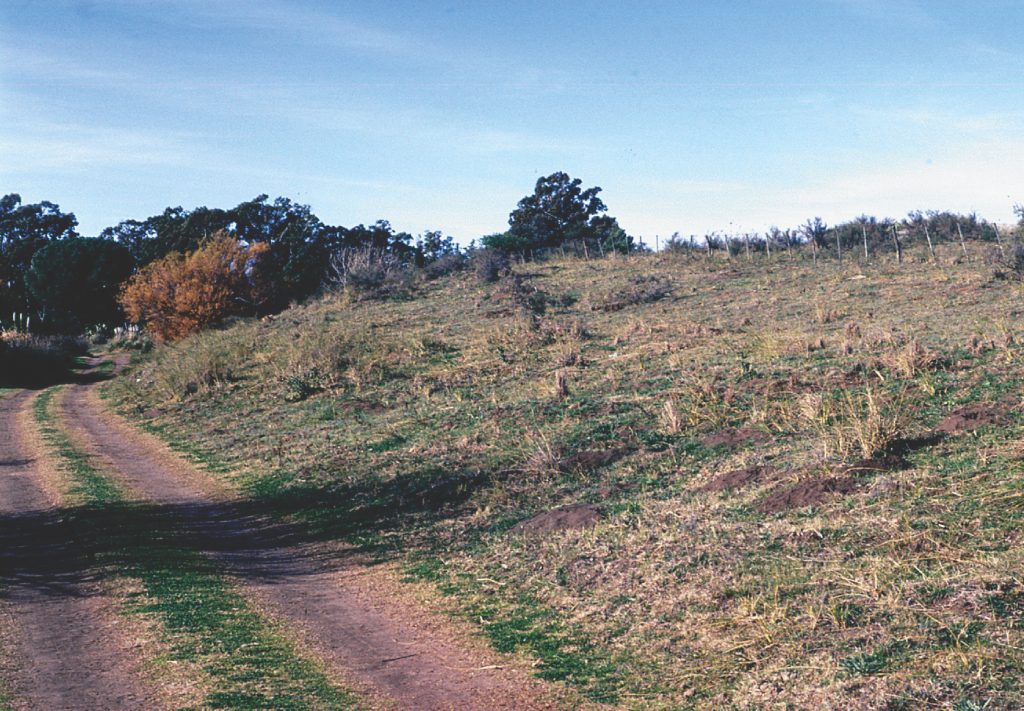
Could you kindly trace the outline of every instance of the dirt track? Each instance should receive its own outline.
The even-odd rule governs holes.
[[[13,670],[11,682],[16,707],[35,709],[158,709],[166,706],[142,678],[139,655],[100,584],[91,577],[89,561],[82,561],[73,534],[47,493],[45,464],[31,445],[29,409],[33,393],[25,390],[0,400],[0,607],[5,643],[14,658],[5,665]]]
[[[498,656],[442,615],[426,610],[387,574],[361,565],[341,548],[304,539],[303,531],[274,524],[250,505],[211,490],[208,477],[168,451],[160,441],[134,429],[104,408],[93,384],[68,387],[62,409],[63,425],[79,446],[92,455],[103,471],[120,479],[135,494],[173,512],[182,527],[188,529],[197,546],[221,562],[241,582],[247,595],[283,624],[322,660],[330,673],[362,689],[386,705],[414,709],[545,709],[574,705],[531,676],[522,665]]]

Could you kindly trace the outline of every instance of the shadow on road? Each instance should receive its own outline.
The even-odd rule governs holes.
[[[232,501],[170,504],[124,503],[79,506],[11,514],[0,517],[0,598],[13,589],[28,588],[54,595],[80,595],[88,585],[139,563],[140,556],[156,558],[182,550],[210,554],[224,563],[232,574],[265,582],[331,571],[359,562],[387,560],[395,550],[380,534],[453,514],[474,489],[484,483],[483,476],[447,476],[426,484],[399,480],[362,487],[349,486],[336,492],[292,490],[280,496]],[[321,544],[339,540],[359,540],[360,544],[343,549]]]

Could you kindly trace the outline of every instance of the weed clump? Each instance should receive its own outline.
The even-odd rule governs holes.
[[[591,309],[597,311],[612,312],[621,310],[630,306],[656,302],[672,294],[672,284],[668,278],[657,275],[646,275],[633,278],[625,288],[599,294],[591,301]]]
[[[510,262],[506,253],[494,249],[487,248],[474,251],[471,260],[473,270],[479,281],[486,283],[494,283],[510,271]]]
[[[337,289],[345,292],[357,298],[382,299],[408,294],[412,286],[412,275],[409,267],[394,254],[381,249],[369,248],[344,249],[334,254],[331,260],[331,284]]]
[[[423,269],[423,274],[426,279],[431,280],[435,280],[465,270],[469,262],[463,253],[456,253],[443,256],[425,265]]]

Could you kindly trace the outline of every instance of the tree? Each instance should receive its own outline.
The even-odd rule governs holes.
[[[434,231],[425,231],[416,241],[416,260],[418,266],[425,266],[445,257],[456,255],[460,253],[459,247],[451,236],[445,236],[439,229]]]
[[[146,266],[128,282],[120,296],[120,302],[130,321],[144,324],[159,341],[173,341],[216,323],[231,315],[242,315],[256,312],[262,279],[260,259],[269,246],[264,242],[246,246],[226,232],[220,232],[195,251],[187,254],[172,253]]]
[[[4,317],[16,313],[23,319],[35,313],[24,281],[33,257],[37,251],[52,241],[76,237],[77,220],[73,214],[61,212],[58,205],[46,201],[36,204],[22,205],[20,195],[12,193],[0,198],[0,313]]]
[[[581,188],[582,180],[572,178],[564,172],[557,172],[537,180],[533,194],[522,198],[509,216],[509,231],[498,236],[485,237],[483,241],[486,246],[507,251],[527,252],[534,249],[554,247],[577,241],[595,245],[607,236],[611,226],[607,219],[600,219],[607,209],[599,195],[601,187]]]
[[[198,207],[190,211],[179,206],[166,208],[162,214],[149,217],[145,221],[125,220],[100,232],[100,238],[115,240],[128,248],[140,267],[174,252],[184,252],[193,251],[214,234],[232,227],[235,218],[229,212],[218,208]]]
[[[130,277],[134,269],[134,260],[126,247],[110,240],[78,237],[49,243],[35,253],[25,280],[27,288],[40,315],[43,329],[53,332],[76,333],[87,327],[102,324],[113,324],[123,320],[117,299],[122,283]]]
[[[807,220],[805,224],[800,227],[800,231],[805,237],[814,247],[821,248],[828,246],[827,236],[828,230],[827,224],[819,217],[815,217],[812,219]]]

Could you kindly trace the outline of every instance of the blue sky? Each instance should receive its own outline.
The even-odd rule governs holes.
[[[816,214],[833,223],[863,213],[899,217],[912,209],[955,209],[1010,223],[1014,202],[1024,202],[1024,6],[1017,0],[748,0],[744,2],[319,2],[315,0],[4,0],[0,5],[0,192],[20,192],[27,203],[48,199],[77,214],[85,235],[129,217],[141,219],[175,205],[229,207],[264,192],[308,203],[326,223],[350,225],[384,219],[412,233],[439,228],[463,241],[506,228],[508,213],[541,175],[562,170],[604,189],[602,197],[627,231],[645,237],[795,225]]]

